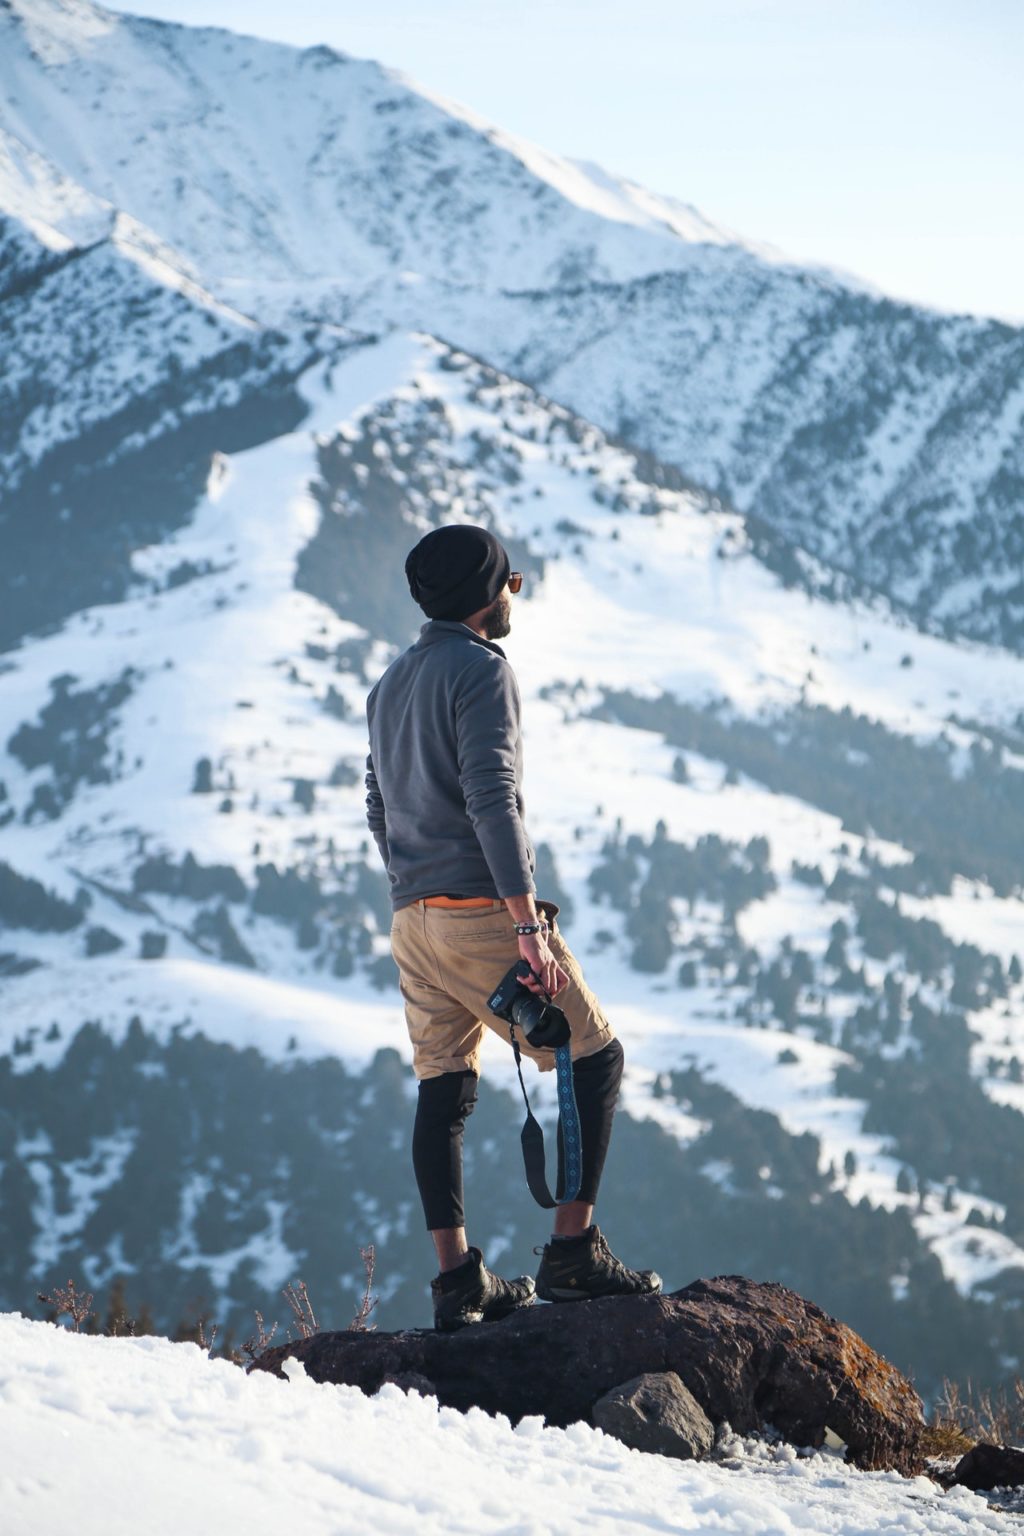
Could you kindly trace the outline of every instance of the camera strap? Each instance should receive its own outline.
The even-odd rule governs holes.
[[[546,1177],[544,1140],[542,1128],[532,1112],[521,1067],[521,1051],[516,1036],[516,1025],[510,1024],[510,1037],[526,1111],[526,1118],[521,1135],[521,1140],[527,1183],[533,1197],[542,1208],[550,1208],[573,1201],[578,1197],[582,1175],[582,1149],[579,1116],[575,1094],[570,1043],[554,1048],[559,1112],[558,1134],[563,1156],[564,1185],[555,1198],[551,1196]]]

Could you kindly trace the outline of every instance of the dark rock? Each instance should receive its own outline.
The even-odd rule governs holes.
[[[961,1458],[954,1471],[953,1482],[975,1491],[1024,1485],[1024,1450],[980,1442]]]
[[[727,1421],[738,1434],[757,1433],[769,1424],[795,1445],[821,1446],[828,1428],[848,1445],[847,1459],[862,1468],[894,1469],[911,1476],[921,1470],[922,1401],[903,1376],[850,1329],[784,1286],[734,1276],[698,1281],[672,1295],[599,1300],[577,1305],[528,1308],[499,1324],[471,1327],[451,1335],[424,1331],[394,1333],[330,1332],[267,1350],[257,1367],[280,1374],[283,1359],[298,1356],[314,1380],[356,1385],[371,1395],[387,1380],[412,1372],[425,1378],[441,1404],[465,1410],[474,1405],[514,1420],[539,1414],[556,1427],[590,1419],[595,1404],[612,1389],[644,1373],[675,1371],[715,1426]]]
[[[683,1459],[699,1459],[707,1455],[715,1441],[714,1427],[699,1404],[674,1371],[643,1374],[604,1395],[594,1404],[591,1415],[594,1425],[631,1448]]]

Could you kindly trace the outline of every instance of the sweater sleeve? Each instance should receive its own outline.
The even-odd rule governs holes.
[[[386,870],[389,864],[389,854],[384,803],[373,766],[372,755],[367,755],[365,782],[367,792],[366,799],[366,810],[367,824],[374,838]]]
[[[522,816],[517,780],[520,728],[520,697],[514,674],[508,663],[472,667],[460,679],[454,707],[459,777],[467,811],[500,897],[534,893],[531,851]]]

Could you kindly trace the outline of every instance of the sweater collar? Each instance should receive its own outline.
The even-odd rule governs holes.
[[[482,637],[460,621],[430,620],[421,627],[419,645],[428,645],[453,637],[471,642],[487,648],[507,660],[504,650],[496,643]]]

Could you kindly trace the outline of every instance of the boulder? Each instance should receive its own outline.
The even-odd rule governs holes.
[[[961,1458],[953,1473],[953,1482],[975,1491],[1024,1486],[1024,1450],[983,1442],[979,1442]]]
[[[633,1449],[656,1453],[681,1459],[700,1459],[711,1451],[715,1438],[715,1429],[700,1405],[674,1371],[643,1374],[605,1394],[593,1406],[590,1416],[594,1425]]]
[[[907,1380],[851,1329],[784,1286],[728,1276],[698,1281],[670,1295],[627,1297],[523,1309],[500,1323],[467,1328],[452,1334],[421,1330],[392,1333],[349,1331],[322,1333],[267,1350],[255,1367],[281,1374],[281,1360],[295,1355],[314,1380],[354,1385],[373,1395],[383,1383],[412,1375],[427,1382],[441,1404],[463,1410],[473,1406],[518,1420],[537,1414],[556,1427],[590,1419],[596,1402],[617,1387],[647,1373],[675,1372],[715,1427],[726,1421],[739,1434],[757,1433],[770,1426],[795,1445],[821,1447],[828,1428],[847,1445],[847,1460],[865,1469],[894,1469],[912,1476],[922,1469],[923,1403]]]

